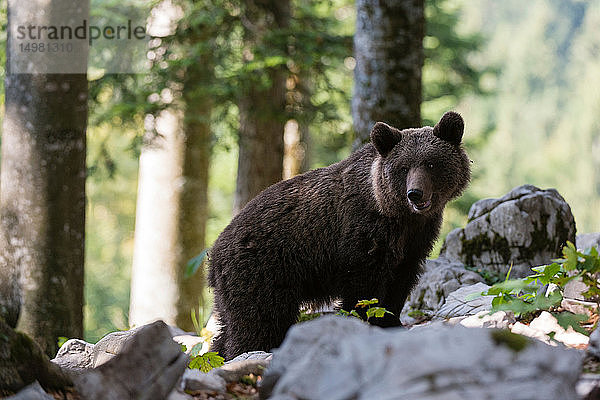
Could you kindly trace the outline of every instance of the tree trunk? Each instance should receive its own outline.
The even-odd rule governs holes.
[[[203,276],[201,272],[187,279],[183,276],[187,262],[203,250],[207,215],[207,199],[208,167],[210,155],[210,129],[206,113],[210,111],[210,107],[197,109],[200,104],[189,104],[187,113],[174,110],[164,111],[157,120],[158,133],[143,147],[140,162],[130,309],[130,325],[140,325],[160,318],[187,331],[194,329],[190,317],[191,310],[196,307],[203,289]],[[198,119],[199,115],[207,118],[204,122]],[[189,114],[196,114],[195,118],[189,118]]]
[[[387,0],[357,0],[357,20],[354,40],[356,64],[355,73],[355,82],[352,109],[356,139],[354,144],[355,148],[368,141],[370,131],[375,122],[384,121],[400,129],[420,126],[421,82],[421,74],[424,58],[422,43],[425,29],[424,8],[424,0],[409,0],[405,1]]]
[[[71,74],[22,74],[12,69],[11,58],[28,56],[10,51],[11,38],[9,34],[5,105],[6,112],[3,127],[0,190],[1,237],[0,278],[0,294],[4,298],[6,293],[22,303],[17,328],[32,337],[48,355],[55,355],[58,336],[83,337],[83,294],[85,203],[87,98],[87,78],[85,73]],[[52,21],[55,11],[51,3],[39,1],[37,4],[9,1],[9,20],[18,7],[34,8],[37,22]],[[87,19],[88,4],[81,1],[80,16]],[[8,321],[14,324],[16,310],[12,304]],[[84,72],[88,54],[82,52],[81,68]]]
[[[283,136],[285,121],[286,90],[285,83],[287,74],[285,65],[269,68],[266,72],[271,85],[265,88],[260,80],[252,80],[248,83],[238,103],[240,118],[238,170],[233,210],[235,215],[254,197],[264,189],[282,179],[284,149]],[[289,0],[270,0],[256,1],[248,0],[246,4],[246,8],[245,40],[247,44],[247,50],[260,43],[266,31],[286,28],[289,24],[290,12]]]
[[[156,120],[157,134],[151,133],[142,150],[140,164],[130,307],[130,324],[139,325],[158,319],[162,319],[187,331],[195,330],[190,317],[191,310],[198,307],[204,286],[204,277],[201,269],[187,279],[184,274],[188,261],[201,252],[205,245],[205,227],[208,215],[208,200],[207,193],[211,144],[210,118],[212,107],[210,96],[200,88],[210,82],[213,75],[213,68],[210,57],[206,56],[190,64],[184,71],[184,79],[176,78],[183,86],[174,105],[160,114]],[[201,40],[193,31],[180,38],[184,43],[195,43]]]

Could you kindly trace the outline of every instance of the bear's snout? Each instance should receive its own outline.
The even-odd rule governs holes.
[[[426,172],[419,168],[410,171],[407,177],[406,192],[407,199],[412,206],[414,212],[421,213],[425,211],[431,207],[432,191],[431,182]]]
[[[407,192],[407,196],[411,202],[416,203],[422,202],[421,201],[423,197],[423,193],[422,190],[416,189],[412,189]]]

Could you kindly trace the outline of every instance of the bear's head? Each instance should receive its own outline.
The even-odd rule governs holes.
[[[470,161],[461,144],[464,128],[463,118],[457,112],[446,112],[434,128],[428,127],[400,130],[381,122],[376,123],[370,134],[371,141],[377,152],[371,171],[373,190],[379,210],[385,215],[398,216],[407,212],[424,215],[430,215],[441,212],[448,201],[460,195],[467,186],[470,179]]]

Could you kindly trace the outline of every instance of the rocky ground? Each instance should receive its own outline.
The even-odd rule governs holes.
[[[383,330],[353,318],[330,315],[295,325],[288,333],[282,346],[271,353],[257,352],[247,353],[207,373],[186,368],[190,357],[180,349],[183,343],[188,350],[203,339],[158,322],[128,331],[109,334],[95,345],[74,338],[64,344],[55,358],[49,362],[32,346],[25,361],[18,358],[13,346],[0,347],[0,394],[17,393],[12,399],[159,399],[180,400],[203,399],[420,399],[600,399],[600,331],[595,331],[589,336],[561,327],[549,312],[539,312],[523,320],[504,310],[491,314],[491,298],[469,296],[487,290],[491,279],[505,276],[511,262],[519,276],[527,274],[527,266],[549,263],[558,253],[560,243],[575,240],[575,226],[568,204],[553,190],[543,191],[531,186],[521,186],[499,199],[491,199],[476,203],[470,212],[468,224],[448,236],[439,259],[427,261],[424,274],[408,300],[400,317],[406,327]],[[581,295],[583,288],[574,283],[564,290],[561,306],[576,313],[585,312],[590,315],[591,327],[597,319],[598,310]],[[600,245],[600,233],[577,236],[577,246],[582,249]],[[23,337],[0,323],[0,339],[6,337],[9,343],[25,343]]]

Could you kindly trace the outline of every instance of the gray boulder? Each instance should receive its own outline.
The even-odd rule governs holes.
[[[260,389],[261,398],[281,399],[414,399],[425,400],[440,399],[555,399],[566,400],[577,399],[575,388],[583,356],[575,350],[552,346],[501,330],[442,326],[435,329],[422,329],[411,331],[400,329],[382,329],[366,325],[355,319],[327,316],[292,327],[281,347],[274,352],[272,363],[263,376]]]
[[[27,386],[16,394],[16,395],[4,398],[6,400],[54,400],[54,398],[44,391],[39,382],[35,381],[35,382]]]
[[[79,339],[70,339],[61,346],[52,362],[58,365],[62,368],[75,371],[89,368],[93,368],[94,349],[94,345]]]
[[[448,295],[446,301],[442,307],[436,312],[435,317],[444,319],[463,316],[471,316],[483,311],[489,311],[492,307],[492,296],[480,296],[470,300],[469,296],[482,293],[490,288],[487,284],[480,282],[478,283],[460,288]]]
[[[504,277],[512,264],[511,277],[522,277],[531,274],[531,266],[543,265],[560,256],[562,248],[567,240],[574,242],[576,229],[575,222],[569,206],[555,189],[542,190],[532,185],[525,185],[516,188],[501,198],[480,200],[471,207],[466,228],[454,229],[446,238],[440,256],[474,267],[481,267]]]
[[[467,270],[462,264],[442,258],[436,259],[427,259],[424,268],[424,272],[417,285],[412,291],[405,304],[400,316],[401,321],[406,325],[416,322],[415,319],[409,316],[410,313],[417,310],[424,315],[430,317],[434,315],[446,301],[447,297],[453,292],[463,286],[483,282],[483,278],[477,273]]]
[[[167,325],[160,320],[151,324],[143,326],[137,329],[125,341],[120,342],[118,354],[93,369],[88,369],[73,376],[77,390],[85,398],[101,400],[106,399],[158,399],[167,398],[184,371],[189,360],[188,356],[181,351],[180,345],[173,341]]]
[[[581,250],[586,250],[590,248],[595,246],[596,248],[600,250],[600,232],[595,233],[589,233],[581,234],[577,235],[576,240],[576,247]]]

